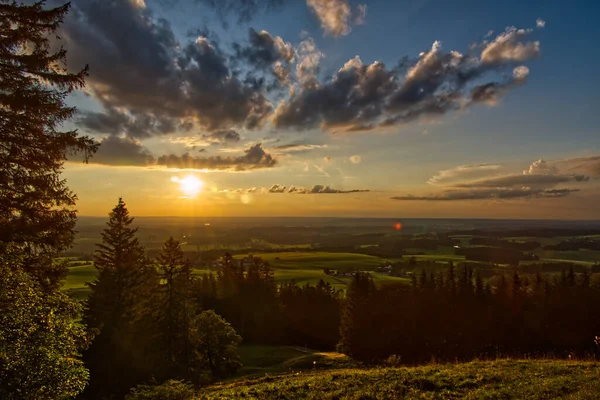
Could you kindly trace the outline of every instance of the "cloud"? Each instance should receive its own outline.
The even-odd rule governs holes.
[[[89,63],[91,67],[86,90],[105,107],[103,113],[87,113],[82,119],[82,126],[99,134],[115,133],[115,129],[121,129],[118,133],[138,137],[161,133],[161,129],[153,129],[157,125],[176,126],[183,122],[195,124],[207,130],[230,129],[237,126],[252,129],[262,126],[273,107],[263,93],[251,84],[239,80],[229,68],[227,58],[216,41],[203,36],[181,43],[177,40],[169,23],[161,18],[155,18],[150,10],[128,0],[75,0],[60,32],[61,37],[68,52],[68,65],[77,68]],[[141,125],[144,129],[131,129],[131,125]],[[147,120],[159,122],[147,124]]]
[[[315,14],[319,20],[326,34],[337,37],[349,34],[351,30],[350,26],[351,18],[351,9],[348,0],[307,0],[307,5]]]
[[[297,81],[299,82],[302,87],[312,87],[318,85],[317,75],[320,70],[320,63],[325,54],[319,51],[314,41],[311,37],[306,37],[300,43],[297,49],[298,60],[295,73]]]
[[[260,143],[252,146],[245,150],[243,156],[221,157],[223,156],[203,157],[198,157],[187,154],[179,155],[165,155],[161,156],[156,159],[156,165],[169,168],[207,170],[219,170],[242,171],[267,168],[271,168],[275,166],[277,162],[268,152],[267,154]]]
[[[493,178],[478,180],[473,182],[456,184],[452,186],[464,188],[498,187],[531,186],[552,186],[560,183],[575,182],[580,182],[588,180],[587,176],[579,175],[534,175],[529,174],[525,175],[510,175]]]
[[[558,173],[558,170],[556,166],[552,165],[541,159],[540,160],[533,162],[528,169],[523,171],[523,175],[530,175],[551,174],[553,175]]]
[[[277,153],[293,153],[308,152],[313,150],[327,148],[327,145],[323,144],[323,145],[316,144],[298,143],[293,143],[287,144],[277,146],[272,149]]]
[[[295,59],[295,50],[291,43],[287,43],[279,36],[273,37],[265,30],[258,32],[251,28],[249,29],[249,43],[246,47],[234,43],[234,49],[238,60],[246,60],[250,65],[263,70],[269,70],[272,74],[278,86],[287,86],[291,84],[290,76],[291,72],[291,66]]]
[[[238,142],[242,139],[240,135],[236,130],[219,130],[200,135],[176,136],[169,137],[168,141],[171,143],[182,144],[186,147],[195,148],[199,146],[222,145],[230,144]]]
[[[139,112],[129,113],[119,110],[109,105],[104,112],[80,112],[76,121],[78,125],[91,132],[113,135],[125,135],[134,138],[145,138],[157,135],[164,135],[175,131],[178,127],[175,121],[169,117],[159,116],[141,111]]]
[[[210,133],[202,135],[202,138],[214,144],[223,144],[239,142],[241,137],[237,131],[233,130],[219,130]]]
[[[462,53],[443,50],[440,42],[435,42],[430,50],[423,52],[405,68],[388,68],[381,62],[366,64],[357,56],[345,64],[330,78],[320,79],[320,65],[324,55],[306,34],[297,48],[266,31],[249,30],[247,43],[223,49],[216,35],[205,30],[183,39],[176,36],[169,22],[153,13],[152,9],[132,0],[76,0],[59,33],[68,51],[68,66],[78,68],[89,62],[91,69],[86,92],[100,103],[101,109],[82,113],[78,121],[80,126],[90,133],[131,137],[140,139],[194,129],[204,133],[227,130],[260,129],[270,122],[274,128],[307,130],[317,127],[332,132],[364,131],[385,129],[423,119],[435,118],[479,104],[493,105],[510,90],[524,83],[530,69],[521,63],[539,55],[539,42],[527,40],[532,30],[510,28],[496,37]],[[352,20],[352,11],[347,0],[307,0],[326,28],[337,34],[346,33]],[[222,6],[213,0],[202,0],[206,4],[228,13],[246,9],[266,9],[276,2],[256,0],[248,1],[225,0]],[[356,13],[361,18],[367,8],[358,6]],[[271,102],[276,99],[278,103],[276,109]]]
[[[484,45],[481,55],[481,63],[496,66],[512,62],[523,62],[530,59],[539,57],[540,53],[540,45],[539,41],[528,42],[524,43],[519,41],[530,33],[530,30],[520,29],[513,27],[508,27],[506,31],[497,36],[494,40]]]
[[[207,6],[214,9],[217,15],[224,27],[228,27],[227,17],[231,15],[238,17],[237,22],[242,23],[250,22],[256,15],[278,9],[287,2],[284,0],[201,0],[193,0],[193,2]],[[172,8],[174,4],[181,0],[157,0],[165,7]]]
[[[102,139],[98,150],[90,161],[90,163],[117,166],[148,166],[153,164],[155,160],[153,156],[138,140],[126,137],[109,136],[108,138]]]
[[[323,129],[338,132],[363,131],[383,129],[425,118],[437,118],[447,113],[479,104],[493,105],[510,90],[524,83],[529,72],[527,67],[519,64],[540,55],[539,42],[526,42],[527,36],[531,34],[530,30],[509,28],[491,41],[472,48],[465,54],[455,51],[445,52],[440,42],[435,41],[430,50],[420,53],[419,57],[406,68],[388,69],[383,62],[376,61],[370,64],[364,64],[359,57],[352,58],[329,80],[323,83],[316,81],[313,73],[309,84],[304,84],[289,97],[279,103],[271,120],[275,128],[311,129],[319,126]]]
[[[354,20],[354,24],[357,25],[362,25],[365,23],[367,11],[367,5],[365,4],[359,4],[358,6],[357,4]]]
[[[567,171],[571,173],[579,173],[588,175],[594,177],[600,177],[600,155],[595,155],[597,156],[592,156],[559,160],[554,162],[553,161],[553,165],[562,170]]]
[[[263,149],[260,143],[251,146],[245,150],[243,156],[227,156],[199,157],[193,156],[188,153],[181,155],[172,154],[168,155],[154,156],[137,140],[126,137],[110,136],[100,141],[100,146],[98,151],[89,162],[93,164],[116,166],[161,167],[183,169],[213,170],[243,171],[275,167],[277,161]]]
[[[536,21],[536,27],[540,28],[544,28],[546,24],[546,21],[540,18],[539,17]]]
[[[498,175],[501,166],[496,164],[487,164],[467,165],[440,171],[428,180],[428,184],[445,186],[451,188],[438,193],[423,195],[407,195],[394,197],[395,200],[426,200],[435,201],[493,199],[544,198],[562,197],[581,190],[574,188],[555,188],[556,185],[588,181],[589,177],[582,174],[575,174],[570,171],[565,171],[564,165],[588,165],[596,160],[600,163],[600,156],[580,159],[574,163],[570,160],[563,160],[549,163],[541,159],[534,162],[520,174],[508,174]],[[563,168],[557,167],[563,163]]]
[[[362,159],[360,155],[353,155],[349,157],[349,161],[350,161],[355,164],[357,164],[361,163]]]
[[[299,186],[287,186],[278,184],[274,184],[269,188],[262,191],[268,193],[279,193],[312,194],[345,194],[350,193],[369,192],[369,190],[360,189],[346,190],[342,190],[336,189],[326,185],[315,185],[310,188],[306,188]]]
[[[495,189],[458,190],[448,190],[440,193],[420,196],[409,195],[392,197],[391,200],[420,201],[446,201],[469,200],[499,200],[518,199],[541,198],[556,198],[563,197],[575,192],[579,192],[579,189],[543,189],[521,188],[514,188],[510,189],[504,188],[499,188]]]
[[[497,172],[501,167],[502,165],[482,163],[484,164],[468,165],[464,165],[449,169],[440,171],[428,180],[427,183],[434,185],[446,185],[467,180],[471,180]]]

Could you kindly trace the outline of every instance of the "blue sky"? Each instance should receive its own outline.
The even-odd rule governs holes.
[[[510,1],[440,0],[374,1],[318,0],[286,1],[274,10],[258,9],[251,19],[242,22],[235,11],[220,15],[201,0],[113,0],[104,2],[76,0],[63,32],[71,69],[88,62],[91,72],[85,95],[74,95],[71,100],[82,114],[73,124],[103,143],[92,165],[67,164],[66,177],[80,198],[79,207],[83,214],[102,215],[118,195],[125,195],[147,215],[300,215],[539,218],[600,218],[595,198],[599,195],[600,153],[597,77],[600,56],[594,51],[600,30],[595,20],[597,6],[591,1]],[[191,196],[178,182],[189,174],[202,183],[202,191]],[[299,65],[310,56],[319,66],[299,76]],[[445,61],[442,71],[426,63],[428,55]],[[411,72],[419,81],[420,92],[411,92]],[[395,69],[405,55],[409,59],[403,68]],[[261,39],[275,42],[267,51]],[[143,199],[144,194],[154,196],[151,205]],[[301,50],[307,43],[313,46],[309,54]],[[471,74],[462,85],[455,79]],[[274,75],[278,64],[286,74]],[[452,179],[431,179],[441,174]]]

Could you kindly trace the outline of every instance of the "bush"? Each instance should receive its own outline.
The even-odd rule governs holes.
[[[126,400],[189,400],[193,398],[195,394],[194,386],[187,382],[176,380],[170,380],[156,386],[146,385],[140,385],[132,389],[129,395],[126,396]]]

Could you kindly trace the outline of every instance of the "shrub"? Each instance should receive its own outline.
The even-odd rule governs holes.
[[[126,400],[191,400],[195,394],[194,386],[192,384],[178,380],[170,380],[158,385],[153,386],[151,385],[140,385],[132,389],[129,395],[126,396]]]

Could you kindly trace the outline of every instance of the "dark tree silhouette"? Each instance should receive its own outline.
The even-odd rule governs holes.
[[[180,243],[171,237],[164,244],[161,252],[157,259],[158,275],[161,281],[158,291],[153,314],[157,327],[158,340],[165,359],[162,364],[165,369],[165,377],[185,377],[190,378],[192,367],[192,359],[190,339],[190,322],[195,315],[198,308],[193,300],[192,291],[195,284],[192,274],[190,262],[185,257]]]
[[[157,290],[158,280],[155,270],[150,267],[143,248],[136,237],[137,228],[130,227],[134,219],[129,214],[124,201],[120,198],[118,203],[109,215],[108,227],[102,232],[102,243],[98,245],[94,266],[98,269],[98,275],[95,281],[89,284],[91,290],[83,320],[90,329],[100,330],[88,351],[84,354],[84,358],[91,372],[90,392],[97,396],[124,392],[147,377],[152,372],[153,362],[149,359],[155,354],[147,349],[153,338],[148,335],[147,328],[151,323],[152,315],[148,313],[148,304]]]
[[[66,96],[74,90],[82,88],[88,67],[76,73],[67,73],[65,66],[66,51],[62,48],[55,52],[51,51],[51,42],[49,38],[58,28],[69,9],[69,4],[50,9],[45,8],[45,0],[27,5],[8,0],[0,0],[0,227],[0,254],[19,254],[19,266],[32,274],[47,287],[56,288],[66,269],[52,263],[52,257],[69,246],[73,239],[76,216],[74,208],[76,197],[68,188],[60,176],[65,160],[70,152],[82,153],[85,161],[95,152],[97,146],[92,139],[78,135],[77,130],[61,131],[61,125],[74,115],[75,109],[64,104]]]

